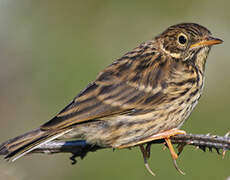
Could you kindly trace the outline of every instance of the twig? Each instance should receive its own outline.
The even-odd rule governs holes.
[[[72,165],[73,164],[77,163],[76,158],[79,157],[82,159],[85,157],[88,152],[93,152],[104,148],[96,145],[92,145],[85,142],[87,141],[82,140],[70,141],[60,141],[56,140],[51,142],[50,142],[41,146],[30,153],[44,153],[48,154],[59,153],[72,153],[72,155],[70,158],[70,160],[72,161]]]
[[[221,149],[224,156],[226,150],[230,150],[230,139],[229,134],[228,132],[225,136],[209,135],[210,134],[205,135],[201,134],[194,134],[178,135],[170,138],[173,144],[178,144],[178,149],[179,153],[183,150],[184,145],[190,145],[195,146],[203,150],[204,151],[206,151],[207,147],[211,152],[213,148],[214,149],[216,150],[219,155]],[[75,164],[76,162],[75,158],[77,157],[84,158],[88,152],[92,152],[105,148],[99,146],[93,145],[86,143],[87,142],[83,140],[69,141],[60,141],[57,140],[50,142],[41,146],[30,153],[43,153],[47,154],[60,153],[72,153],[73,155],[70,159],[72,160],[72,164]],[[158,140],[147,143],[150,144],[154,144],[165,143],[163,139],[162,140]],[[0,154],[0,155],[4,155],[5,154]]]
[[[230,138],[228,133],[224,136],[208,135],[198,134],[194,134],[178,135],[170,138],[173,144],[178,144],[179,149],[178,147],[179,153],[180,153],[185,145],[192,145],[197,147],[204,151],[206,151],[207,147],[211,152],[213,148],[214,149],[216,150],[218,154],[220,154],[220,150],[223,150],[223,155],[225,154],[226,150],[230,150]],[[78,157],[84,158],[88,152],[93,152],[104,148],[99,146],[93,145],[87,143],[83,140],[79,140],[75,141],[54,141],[44,145],[33,151],[32,153],[55,153],[68,152],[74,154],[71,158],[73,164],[75,164],[76,163],[75,158]],[[153,141],[148,144],[155,144],[164,143],[164,142],[163,138],[162,140]]]

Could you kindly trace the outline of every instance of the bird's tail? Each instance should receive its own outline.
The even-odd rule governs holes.
[[[35,129],[35,130],[29,132],[22,135],[16,137],[5,142],[0,145],[0,155],[5,155],[5,159],[11,159],[11,161],[14,161],[28,153],[32,151],[38,147],[61,136],[70,131],[72,129],[64,129],[57,131],[43,131],[39,129]]]

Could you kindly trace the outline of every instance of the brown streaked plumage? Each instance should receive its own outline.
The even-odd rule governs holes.
[[[136,48],[126,54],[99,73],[95,81],[89,84],[74,100],[52,119],[35,130],[7,141],[0,146],[0,151],[7,153],[6,159],[11,158],[15,160],[31,151],[42,144],[57,139],[83,139],[90,143],[105,147],[120,148],[124,148],[139,145],[143,154],[147,168],[149,168],[146,162],[149,152],[149,148],[144,148],[143,144],[156,139],[165,139],[171,153],[174,163],[177,157],[171,145],[170,136],[183,133],[179,128],[189,116],[199,99],[203,88],[205,67],[206,59],[212,45],[222,43],[222,40],[211,37],[210,31],[204,27],[193,23],[185,23],[176,25],[170,27],[161,34],[152,40],[143,43]]]

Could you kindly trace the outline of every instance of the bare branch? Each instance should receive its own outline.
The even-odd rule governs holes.
[[[225,136],[209,135],[210,134],[205,135],[201,134],[195,134],[177,135],[173,137],[171,137],[171,140],[173,144],[178,144],[178,149],[179,153],[183,150],[184,145],[190,145],[195,146],[203,150],[204,151],[208,148],[211,152],[213,148],[214,149],[216,150],[219,155],[221,149],[224,156],[226,150],[230,150],[230,138],[228,132]],[[69,141],[60,141],[57,140],[50,142],[41,146],[30,153],[43,153],[47,154],[60,153],[72,153],[73,155],[70,159],[72,160],[72,164],[75,164],[76,162],[75,158],[77,157],[84,158],[88,152],[92,152],[105,148],[99,146],[93,145],[86,143],[87,142],[83,140]],[[165,143],[163,139],[162,140],[158,140],[147,143],[150,144],[154,144]]]

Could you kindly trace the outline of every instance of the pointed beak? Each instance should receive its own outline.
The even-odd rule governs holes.
[[[210,46],[223,43],[223,40],[209,36],[209,37],[197,43],[191,45],[190,48],[198,47],[203,46]]]

